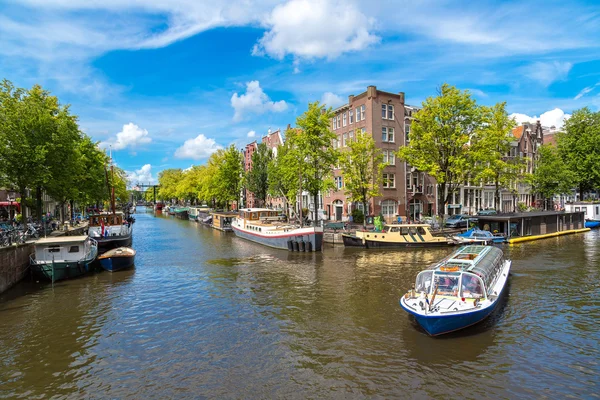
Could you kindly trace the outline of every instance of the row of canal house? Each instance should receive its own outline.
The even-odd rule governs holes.
[[[383,215],[388,222],[409,218],[413,220],[437,213],[437,189],[435,179],[396,158],[396,151],[410,142],[410,128],[414,113],[420,108],[406,104],[404,92],[388,92],[379,90],[374,86],[368,86],[366,91],[356,95],[348,95],[348,102],[335,109],[330,128],[337,136],[332,145],[343,152],[358,130],[371,133],[387,164],[383,172],[383,182],[380,190],[381,196],[371,199],[366,210],[362,210],[363,206],[349,201],[345,191],[343,171],[336,167],[333,171],[335,189],[322,194],[317,208],[326,220],[347,221],[356,207],[369,215]],[[446,214],[475,214],[479,210],[496,208],[503,212],[515,212],[519,203],[529,206],[536,206],[536,200],[529,186],[522,182],[515,183],[514,187],[502,189],[500,193],[500,206],[494,207],[495,188],[491,185],[472,185],[467,182],[454,193],[450,202],[446,206]],[[533,173],[537,150],[545,141],[545,133],[550,131],[538,122],[522,124],[513,130],[514,141],[507,157],[527,157],[526,172]],[[285,139],[280,130],[270,131],[260,140],[274,151]],[[256,140],[244,148],[244,167],[246,171],[252,168],[252,155],[259,145]],[[242,195],[242,204],[246,207],[259,206],[251,192],[245,191]],[[312,197],[303,192],[302,207],[311,210],[311,218],[314,218],[314,206]],[[275,208],[283,208],[283,201],[279,198],[269,198],[266,205]],[[548,141],[553,139],[548,133]]]

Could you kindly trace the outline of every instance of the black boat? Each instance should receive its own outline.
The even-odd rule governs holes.
[[[132,236],[134,219],[130,217],[125,218],[123,212],[116,212],[114,213],[108,213],[94,214],[89,217],[88,235],[98,242],[98,253],[102,254],[107,251],[120,247],[130,247],[132,244]]]

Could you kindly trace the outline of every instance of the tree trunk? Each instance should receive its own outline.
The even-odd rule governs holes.
[[[42,207],[42,190],[40,186],[36,187],[36,218],[39,223],[41,223]],[[27,221],[22,221],[25,222]]]
[[[367,214],[367,203],[366,201],[362,203],[363,205],[364,214],[363,221],[363,227],[365,231],[366,229]]]
[[[314,206],[314,211],[313,226],[316,227],[317,227],[319,223],[318,218],[318,209],[319,211],[318,202],[318,193],[317,193],[313,196]]]
[[[499,184],[498,180],[495,180],[495,192],[494,207],[499,213],[500,197],[499,188]]]
[[[579,187],[579,192],[580,196],[578,197],[580,197],[579,201],[583,201],[585,199],[583,198],[584,192],[584,188],[583,184],[580,184]]]
[[[443,183],[442,184],[438,184],[438,215],[440,219],[440,227],[443,231],[444,225],[445,206],[446,198],[445,193],[446,189],[446,185],[447,184]]]

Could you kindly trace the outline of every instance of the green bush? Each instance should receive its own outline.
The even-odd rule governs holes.
[[[364,219],[364,213],[359,209],[354,209],[351,214],[354,223],[363,223]]]
[[[517,204],[517,210],[520,212],[526,212],[528,208],[526,204],[521,202]]]

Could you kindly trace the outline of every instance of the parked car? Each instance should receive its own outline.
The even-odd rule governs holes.
[[[454,228],[458,228],[465,227],[465,229],[468,225],[468,217],[464,215],[459,214],[451,216],[449,219],[447,219],[444,225],[445,227]]]
[[[490,209],[486,210],[481,210],[476,214],[479,216],[487,216],[496,215],[499,213],[494,209]]]

